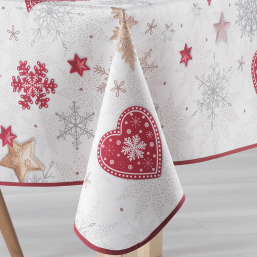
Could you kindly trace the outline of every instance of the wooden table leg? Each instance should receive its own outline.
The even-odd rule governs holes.
[[[6,205],[2,194],[1,189],[0,190],[0,229],[11,256],[12,257],[24,257],[21,248],[15,231]]]
[[[124,255],[110,255],[104,254],[97,252],[97,257],[158,257],[162,255],[162,230],[160,233],[155,236],[152,240],[137,250],[136,250]]]
[[[138,250],[138,257],[158,257],[162,255],[162,231],[161,231],[150,241],[146,244],[140,248]]]

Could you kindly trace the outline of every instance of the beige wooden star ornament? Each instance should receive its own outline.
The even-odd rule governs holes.
[[[0,166],[6,167],[14,170],[18,178],[19,182],[23,183],[25,179],[28,172],[31,171],[40,170],[44,170],[44,166],[39,163],[35,158],[33,155],[34,149],[35,139],[31,139],[21,144],[18,144],[14,139],[13,142],[13,146],[12,148],[9,144],[8,147],[8,153],[0,162]]]

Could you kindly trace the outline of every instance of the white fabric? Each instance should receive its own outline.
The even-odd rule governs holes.
[[[91,183],[85,182],[81,193],[79,205],[77,212],[75,225],[78,230],[89,242],[98,247],[110,250],[122,250],[133,246],[139,243],[145,239],[168,217],[178,204],[183,196],[183,192],[174,167],[155,109],[140,66],[137,59],[134,71],[128,71],[120,53],[116,53],[113,60],[101,111],[99,117],[98,125],[91,151],[90,160],[86,171],[91,173],[90,179]],[[123,110],[132,106],[140,106],[148,110],[153,116],[156,121],[160,134],[163,154],[162,161],[162,172],[161,177],[147,180],[132,180],[119,178],[109,174],[99,165],[97,157],[97,147],[101,138],[105,133],[116,129],[118,119]],[[114,85],[113,80],[118,80],[122,77],[126,82],[126,94],[114,98],[111,89]]]

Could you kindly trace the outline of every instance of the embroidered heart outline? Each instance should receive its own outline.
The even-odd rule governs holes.
[[[108,132],[103,135],[98,143],[97,156],[99,164],[105,171],[114,176],[126,179],[132,179],[137,180],[158,178],[161,174],[162,160],[162,148],[160,136],[158,128],[154,119],[150,112],[144,108],[139,106],[132,106],[123,111],[121,115],[119,116],[116,129]]]

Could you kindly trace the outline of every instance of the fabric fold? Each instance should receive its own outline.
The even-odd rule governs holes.
[[[134,69],[128,69],[128,64],[122,58],[122,53],[116,52],[112,62],[111,68],[100,113],[86,173],[86,177],[83,186],[78,206],[74,228],[77,235],[89,247],[101,253],[117,255],[124,254],[137,249],[153,238],[162,229],[181,207],[185,199],[161,126],[136,53],[135,55]]]

